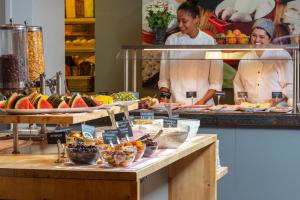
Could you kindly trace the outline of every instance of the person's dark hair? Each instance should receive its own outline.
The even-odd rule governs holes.
[[[198,6],[194,3],[192,2],[194,1],[187,1],[183,3],[178,7],[177,11],[182,10],[186,11],[187,12],[194,18],[197,18],[195,17],[199,16],[199,10]]]

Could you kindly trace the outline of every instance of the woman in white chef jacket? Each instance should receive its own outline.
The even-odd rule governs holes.
[[[214,105],[213,97],[216,91],[221,91],[223,80],[223,62],[220,60],[204,60],[205,55],[205,51],[183,51],[185,50],[177,51],[172,50],[167,52],[163,52],[162,57],[160,71],[160,78],[158,84],[161,93],[171,93],[171,98],[172,102],[175,102],[187,104],[191,104],[191,100],[186,97],[186,92],[193,91],[198,92],[194,102],[199,105],[203,104]],[[212,45],[216,44],[214,39],[210,36],[198,29],[199,21],[199,10],[197,6],[189,2],[184,2],[178,7],[177,16],[178,25],[180,32],[170,35],[167,39],[165,45]]]
[[[292,98],[292,87],[293,73],[291,57],[287,51],[283,50],[265,50],[263,51],[253,51],[246,53],[240,61],[234,81],[234,91],[236,104],[240,104],[241,100],[238,96],[238,92],[247,92],[247,101],[249,102],[258,103],[269,102],[273,105],[284,102],[287,100]],[[251,39],[250,38],[252,44],[258,44],[267,45],[271,42],[274,30],[274,26],[272,20],[261,18],[255,22],[252,28]],[[282,98],[272,98],[272,92],[282,92]]]

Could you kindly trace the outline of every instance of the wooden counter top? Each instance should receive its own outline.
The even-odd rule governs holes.
[[[175,162],[201,149],[203,149],[216,141],[217,137],[216,135],[202,134],[185,143],[177,149],[173,149],[159,150],[156,155],[156,157],[150,158],[146,158],[134,163],[130,167],[124,168],[111,168],[106,165],[81,166],[68,164],[59,164],[53,163],[57,159],[57,155],[0,155],[0,176],[11,177],[45,178],[63,178],[70,179],[74,178],[79,179],[96,179],[119,180],[138,180]]]
[[[15,123],[26,123],[33,124],[31,123],[42,124],[72,124],[79,123],[104,117],[108,116],[107,111],[105,110],[95,110],[95,111],[87,113],[69,113],[59,114],[29,115],[0,115],[0,121],[2,124]],[[122,110],[119,106],[114,106],[110,109],[114,111],[115,115],[116,114],[123,112],[123,108]],[[134,103],[128,107],[129,111],[133,110],[138,109],[138,103]]]

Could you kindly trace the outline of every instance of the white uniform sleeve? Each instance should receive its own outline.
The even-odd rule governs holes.
[[[211,60],[210,65],[209,82],[209,89],[214,89],[212,90],[220,91],[222,90],[223,78],[223,61],[221,60]]]
[[[293,96],[293,64],[291,60],[291,58],[288,54],[287,60],[277,60],[278,62],[278,69],[279,79],[279,83],[282,88],[282,91],[284,95],[288,98],[292,98]]]
[[[244,92],[245,90],[245,89],[242,83],[240,74],[240,70],[242,63],[242,61],[240,61],[240,64],[239,64],[237,72],[233,81],[234,91],[234,99],[236,100],[238,96],[237,95],[238,92]]]
[[[168,59],[169,55],[169,52],[167,51],[162,51],[160,66],[160,72],[158,84],[158,88],[164,87],[169,88],[170,88],[170,60]],[[170,43],[169,38],[168,38],[165,43],[166,45],[170,45]]]

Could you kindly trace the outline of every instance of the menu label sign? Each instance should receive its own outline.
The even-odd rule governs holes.
[[[282,92],[272,92],[272,97],[273,99],[278,98],[282,98],[283,94],[282,96]]]
[[[119,135],[119,130],[117,129],[113,130],[105,130],[102,134],[103,140],[105,144],[119,144],[118,133]]]
[[[163,127],[166,128],[173,127],[177,127],[177,121],[178,123],[177,119],[169,118],[167,119],[163,119]]]
[[[238,99],[239,98],[247,98],[248,97],[248,93],[246,92],[237,92]]]
[[[140,112],[140,118],[143,119],[154,119],[154,112]]]
[[[119,138],[126,138],[126,136],[128,137],[132,137],[133,135],[132,129],[130,125],[130,122],[127,120],[122,121],[117,122],[118,124],[119,134]]]
[[[186,98],[196,98],[197,96],[197,92],[195,91],[189,91],[187,92],[186,93]]]
[[[70,129],[62,129],[60,130],[55,130],[51,132],[48,132],[47,135],[47,143],[50,144],[57,144],[58,140],[59,140],[61,144],[65,144],[66,142],[66,133],[67,135],[70,131]]]

